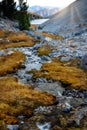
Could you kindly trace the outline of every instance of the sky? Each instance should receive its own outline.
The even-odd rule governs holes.
[[[27,2],[30,7],[35,5],[46,6],[56,7],[63,8],[67,6],[71,3],[75,1],[76,0],[25,0],[23,1],[27,1]],[[18,2],[18,0],[14,0],[17,2]],[[0,0],[1,1],[3,0]]]
[[[27,1],[29,4],[29,6],[39,5],[42,6],[47,6],[56,7],[63,8],[70,4],[71,3],[75,1],[76,0],[27,0]]]

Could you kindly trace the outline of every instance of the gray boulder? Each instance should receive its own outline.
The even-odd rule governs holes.
[[[82,57],[81,62],[81,68],[84,68],[82,69],[87,70],[87,54],[86,54]]]

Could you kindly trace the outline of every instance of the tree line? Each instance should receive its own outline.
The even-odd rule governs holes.
[[[17,19],[19,23],[19,26],[20,30],[28,30],[30,26],[29,14],[27,12],[28,7],[27,2],[24,2],[24,0],[18,0],[19,4],[19,6],[18,4],[19,9],[17,9],[17,5],[15,1],[13,0],[2,0],[0,3],[0,14],[2,17],[6,17],[10,19]]]

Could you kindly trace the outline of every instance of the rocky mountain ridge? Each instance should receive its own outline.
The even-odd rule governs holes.
[[[86,7],[87,3],[87,0],[78,0],[76,1],[61,11],[50,18],[50,20],[45,23],[42,24],[43,30],[44,31],[46,31],[52,33],[59,34],[63,35],[67,37],[69,36],[73,36],[74,34],[78,35],[78,33],[81,33],[85,31],[86,29],[87,31],[87,5]]]
[[[47,7],[37,6],[33,6],[29,8],[29,10],[38,14],[42,16],[43,17],[48,17],[53,15],[59,11],[59,8],[57,7]]]

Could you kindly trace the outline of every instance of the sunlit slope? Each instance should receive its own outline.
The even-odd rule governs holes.
[[[78,25],[83,26],[81,25],[85,26],[83,25],[87,26],[86,23],[87,25],[87,0],[77,0],[77,1],[73,3],[58,13],[52,17],[51,17],[49,21],[46,22],[41,26],[45,27],[43,29],[43,31],[53,32],[51,33],[58,33],[56,34],[61,33],[67,33],[65,32],[69,33],[69,31],[73,32],[74,28],[76,31],[76,26]],[[72,31],[70,30],[68,29],[72,29]]]

